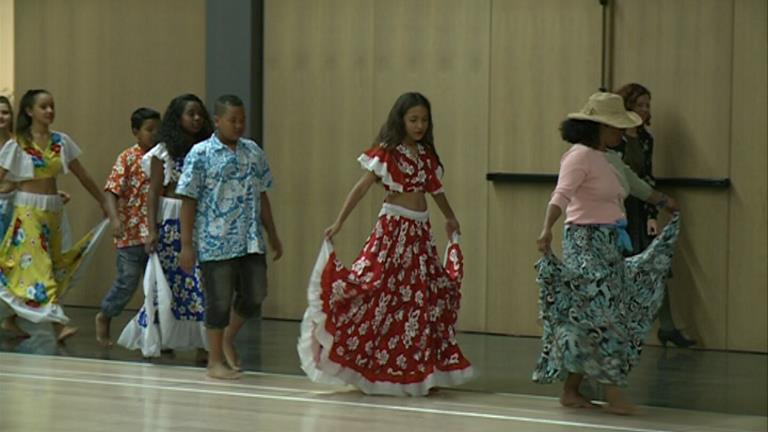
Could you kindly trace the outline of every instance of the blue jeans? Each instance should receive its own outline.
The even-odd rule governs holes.
[[[117,270],[116,278],[107,294],[102,301],[101,306],[101,311],[106,317],[111,318],[120,314],[133,295],[138,286],[143,271],[146,267],[148,260],[148,256],[144,249],[144,245],[117,248],[116,266]]]

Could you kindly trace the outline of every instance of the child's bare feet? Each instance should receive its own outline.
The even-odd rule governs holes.
[[[57,340],[60,343],[64,343],[67,339],[76,334],[79,330],[79,328],[70,326],[62,326],[58,333]]]
[[[607,404],[602,408],[609,412],[618,415],[632,415],[637,411],[633,403],[615,386],[606,386],[606,398]]]
[[[110,337],[110,318],[106,317],[101,311],[95,317],[96,338],[98,343],[104,347],[108,347],[114,345]]]
[[[560,404],[564,407],[575,408],[598,408],[599,406],[591,402],[585,397],[581,393],[572,391],[564,391],[559,400]]]
[[[26,338],[30,337],[29,333],[20,328],[16,320],[16,315],[8,317],[4,320],[0,326],[3,330],[10,332],[14,337]]]
[[[218,379],[232,380],[236,379],[240,379],[241,375],[240,373],[236,371],[231,369],[223,363],[215,363],[213,364],[209,363],[207,370],[207,376],[211,378]]]
[[[225,337],[222,343],[222,348],[225,359],[228,366],[232,369],[236,371],[242,371],[241,361],[239,356],[235,348],[233,341],[228,340]]]

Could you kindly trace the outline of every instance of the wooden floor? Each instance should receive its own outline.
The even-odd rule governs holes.
[[[618,417],[596,410],[573,410],[561,408],[554,398],[451,390],[441,390],[428,398],[403,398],[366,396],[352,389],[317,385],[300,376],[248,373],[238,382],[221,382],[204,378],[202,369],[197,368],[49,356],[0,353],[0,432],[65,431],[237,431],[286,431],[364,431],[441,431],[615,431],[638,432],[676,431],[767,431],[768,418],[762,417],[645,407],[635,417]]]

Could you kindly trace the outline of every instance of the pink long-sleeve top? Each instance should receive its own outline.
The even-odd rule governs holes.
[[[557,186],[552,194],[550,202],[564,210],[566,214],[566,223],[583,225],[590,224],[612,224],[626,216],[623,203],[628,193],[645,201],[653,192],[652,188],[635,174],[621,159],[618,154],[611,150],[603,152],[581,144],[575,144],[562,156]]]

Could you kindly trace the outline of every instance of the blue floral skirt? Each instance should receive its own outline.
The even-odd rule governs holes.
[[[624,258],[617,244],[618,233],[615,228],[595,225],[566,225],[563,242],[564,262],[549,253],[536,263],[538,273],[540,317],[543,324],[542,350],[533,374],[533,380],[541,384],[566,379],[569,373],[582,374],[603,384],[626,385],[628,374],[639,358],[644,340],[651,327],[663,299],[666,278],[669,272],[680,225],[677,214],[645,251],[629,258]]]
[[[143,279],[144,304],[135,317],[127,324],[118,340],[118,344],[130,349],[140,349],[145,357],[159,357],[162,349],[182,349],[207,348],[206,330],[204,324],[205,303],[200,268],[196,265],[193,274],[186,273],[179,267],[179,255],[181,250],[180,219],[181,199],[161,197],[158,215],[158,243],[156,251],[149,258]]]
[[[15,192],[11,192],[9,193],[0,193],[0,238],[4,237],[5,233],[10,225],[14,207],[14,198]]]

